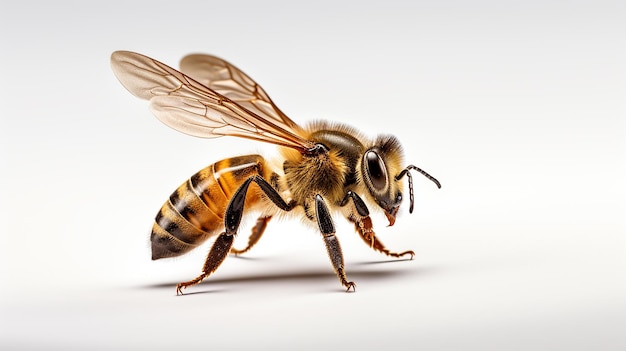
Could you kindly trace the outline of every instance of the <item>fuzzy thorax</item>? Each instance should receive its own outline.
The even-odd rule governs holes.
[[[337,150],[332,150],[328,152],[313,156],[305,156],[298,154],[290,154],[284,165],[285,178],[291,193],[293,199],[300,205],[305,205],[312,200],[315,194],[320,194],[331,203],[335,203],[340,202],[344,195],[344,184],[348,170],[347,166]]]

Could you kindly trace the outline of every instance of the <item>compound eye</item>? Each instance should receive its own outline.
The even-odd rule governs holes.
[[[371,151],[367,151],[364,158],[367,166],[367,172],[373,186],[377,190],[384,190],[388,184],[386,167],[381,157],[374,151],[370,150]]]

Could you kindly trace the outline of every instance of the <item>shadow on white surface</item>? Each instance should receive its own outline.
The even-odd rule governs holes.
[[[215,293],[239,290],[243,291],[248,290],[279,290],[288,286],[296,286],[303,290],[310,289],[311,292],[319,292],[320,286],[332,292],[339,292],[346,290],[340,284],[335,273],[330,268],[326,269],[320,266],[320,269],[310,269],[287,271],[272,273],[258,273],[225,277],[210,276],[200,283],[183,290],[184,295],[188,295],[204,293]],[[443,270],[437,267],[406,267],[402,268],[398,266],[381,269],[369,269],[365,267],[387,263],[391,263],[399,261],[376,261],[352,264],[347,274],[349,280],[357,282],[357,292],[360,283],[364,286],[370,285],[375,286],[391,280],[397,281],[393,284],[401,284],[402,280],[414,280],[426,275],[436,274]],[[151,284],[137,287],[137,289],[169,289],[173,291],[180,281],[168,281],[170,282]]]

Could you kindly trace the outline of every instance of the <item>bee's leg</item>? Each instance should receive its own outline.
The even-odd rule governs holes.
[[[230,251],[233,243],[234,236],[237,232],[242,218],[245,200],[248,189],[251,182],[255,181],[272,202],[285,211],[289,211],[295,207],[295,202],[286,203],[279,194],[266,180],[259,176],[255,175],[247,179],[235,192],[232,197],[226,210],[224,218],[225,224],[225,231],[217,239],[213,245],[206,259],[202,274],[190,281],[179,283],[177,286],[177,295],[182,295],[182,289],[200,282],[215,271],[224,260]]]
[[[355,216],[351,216],[347,219],[355,224],[355,227],[360,236],[365,242],[369,246],[373,249],[382,253],[388,256],[399,258],[409,254],[412,260],[415,254],[414,251],[410,250],[398,253],[394,252],[388,250],[376,236],[372,228],[372,222],[369,216],[358,218]]]
[[[273,216],[263,216],[258,218],[256,223],[249,238],[247,247],[241,250],[232,247],[230,253],[236,255],[240,255],[248,251],[258,242],[265,230],[269,221]],[[265,193],[269,192],[276,193],[280,191],[279,177],[277,173],[272,173],[269,182],[274,191],[265,187],[264,191]],[[273,200],[275,204],[279,200]],[[278,206],[283,205],[279,203]],[[281,200],[280,196],[277,197]]]
[[[399,253],[389,251],[376,236],[374,231],[373,231],[371,218],[369,216],[369,211],[366,205],[360,197],[356,193],[349,191],[344,198],[340,205],[345,206],[351,198],[352,199],[357,213],[350,214],[347,219],[354,223],[356,229],[360,236],[371,248],[389,256],[398,258],[409,254],[411,259],[414,257],[415,253],[410,250]]]
[[[234,236],[224,231],[215,241],[206,259],[203,269],[202,274],[192,280],[178,284],[176,290],[177,295],[182,295],[182,289],[201,282],[206,277],[215,271],[225,259],[233,243]]]
[[[347,288],[346,292],[351,290],[355,291],[356,285],[353,281],[348,281],[344,269],[344,260],[340,244],[335,234],[335,228],[329,210],[322,197],[319,194],[315,196],[315,202],[316,214],[318,225],[323,236],[329,257],[336,273],[343,286]]]
[[[252,228],[252,232],[248,240],[248,244],[245,248],[240,250],[235,248],[234,247],[230,249],[230,253],[235,255],[239,255],[244,253],[250,250],[258,241],[261,237],[265,230],[269,221],[273,217],[269,216],[263,216],[258,218],[256,223],[254,227]]]
[[[250,184],[253,180],[264,193],[276,206],[285,211],[291,211],[295,206],[294,200],[289,203],[285,202],[277,191],[263,178],[261,176],[255,175],[245,180],[242,184],[236,191],[232,197],[226,210],[224,219],[225,221],[226,234],[235,235],[239,227],[243,213],[244,206],[246,195]],[[266,224],[270,217],[265,217],[265,222],[262,229],[259,230],[262,232]]]

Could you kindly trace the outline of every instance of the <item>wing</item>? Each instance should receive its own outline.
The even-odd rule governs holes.
[[[242,71],[228,62],[215,56],[203,54],[192,54],[183,58],[180,63],[180,68],[182,72],[192,77],[209,88],[222,95],[227,97],[249,111],[286,126],[290,128],[296,128],[298,125],[282,112],[273,102],[263,88]]]
[[[113,71],[124,87],[137,97],[149,100],[151,109],[157,118],[167,125],[186,134],[206,138],[213,138],[223,136],[236,136],[271,143],[296,149],[303,153],[313,148],[315,144],[305,138],[302,128],[287,118],[290,123],[285,123],[278,115],[268,114],[256,107],[251,112],[246,107],[273,105],[269,100],[258,100],[265,103],[257,104],[255,94],[249,95],[251,99],[246,99],[244,94],[237,96],[232,89],[220,89],[225,93],[231,95],[232,99],[204,85],[190,77],[158,61],[137,53],[122,51],[112,53],[111,64]],[[268,96],[263,92],[262,96]]]

